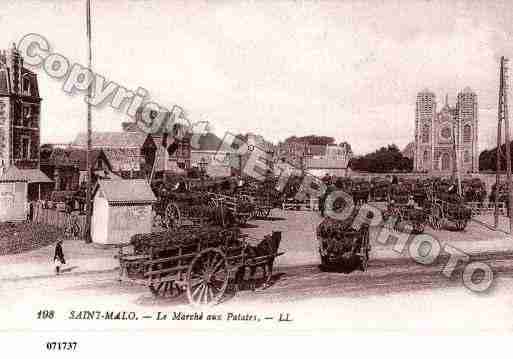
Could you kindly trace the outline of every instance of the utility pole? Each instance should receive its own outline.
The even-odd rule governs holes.
[[[498,109],[499,117],[498,115],[497,138],[496,161],[496,178],[494,204],[494,222],[495,230],[498,230],[499,222],[499,209],[498,205],[499,201],[500,173],[501,169],[501,158],[502,154],[501,150],[502,140],[502,119],[500,115],[501,103],[499,94],[499,105]]]
[[[85,242],[89,243],[92,241],[91,236],[92,194],[92,178],[91,157],[90,159],[92,143],[91,137],[92,135],[92,120],[91,105],[88,100],[87,105],[87,148],[86,155],[87,177],[86,200],[86,219]],[[88,67],[91,71],[92,63],[91,29],[91,0],[86,0],[86,27],[88,46]],[[92,86],[88,86],[88,98],[92,98]]]
[[[498,127],[497,168],[496,183],[495,206],[495,228],[497,229],[499,224],[498,201],[500,178],[500,159],[502,152],[500,148],[502,140],[501,138],[502,124],[504,122],[506,160],[507,192],[507,206],[509,221],[509,232],[513,234],[513,218],[511,215],[511,206],[513,203],[513,188],[511,180],[511,157],[509,123],[507,100],[507,92],[508,88],[507,83],[507,74],[508,70],[507,65],[508,60],[503,55],[500,62],[500,80],[499,91],[498,114]]]
[[[454,164],[453,171],[453,179],[456,180],[457,188],[457,192],[460,197],[462,195],[461,180],[458,151],[459,153],[459,145],[458,143],[460,139],[459,136],[459,126],[456,126],[456,124],[453,124],[453,152],[454,150],[453,159]],[[456,135],[458,131],[458,138],[456,138]]]
[[[513,233],[513,218],[511,215],[511,207],[513,203],[513,190],[511,178],[511,157],[510,142],[509,119],[508,115],[507,92],[508,88],[507,84],[508,76],[508,69],[507,65],[508,59],[501,57],[502,79],[502,114],[504,122],[505,130],[506,154],[506,160],[507,164],[506,168],[508,197],[508,203],[507,203],[509,222],[509,234]]]

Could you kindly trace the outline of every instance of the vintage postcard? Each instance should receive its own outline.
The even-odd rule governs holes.
[[[41,352],[78,352],[83,344],[71,335],[50,336],[51,332],[139,333],[141,338],[152,333],[273,333],[279,335],[302,333],[510,333],[513,328],[513,197],[509,111],[509,57],[513,56],[513,11],[510,1],[397,0],[393,1],[325,1],[3,0],[0,12],[0,329],[3,339],[18,333],[42,333]]]

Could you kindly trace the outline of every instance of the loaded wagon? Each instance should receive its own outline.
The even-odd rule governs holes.
[[[318,246],[321,262],[321,269],[325,270],[327,269],[355,264],[362,271],[366,271],[368,266],[369,254],[371,248],[369,237],[369,226],[365,224],[361,225],[359,229],[355,229],[351,227],[352,220],[344,221],[333,219],[328,217],[321,222],[317,228],[317,234]]]
[[[215,203],[211,200],[211,196],[207,193],[203,191],[191,189],[191,182],[182,180],[177,182],[174,186],[170,183],[155,185],[153,189],[158,198],[158,202],[154,205],[155,223],[166,229],[173,229],[178,227],[185,221],[189,220],[195,223],[202,223],[210,220],[214,215]]]
[[[154,295],[180,295],[185,291],[190,304],[197,305],[206,305],[218,303],[222,300],[230,282],[234,284],[235,290],[239,289],[246,277],[246,269],[250,270],[249,279],[254,288],[256,270],[261,267],[266,286],[270,283],[275,259],[284,253],[278,251],[281,239],[281,232],[274,232],[260,240],[241,235],[238,228],[225,228],[218,226],[204,226],[200,227],[183,227],[173,232],[164,232],[134,235],[131,239],[130,245],[120,247],[119,257],[120,265],[119,281],[146,285]]]
[[[442,229],[452,223],[457,231],[464,231],[468,223],[472,218],[472,212],[471,208],[467,207],[460,196],[455,195],[453,196],[447,195],[445,196],[432,196],[431,200],[427,209],[429,221],[432,227],[437,230]]]
[[[423,233],[427,222],[427,215],[424,208],[420,207],[409,184],[403,183],[402,184],[392,185],[389,201],[386,209],[383,213],[383,219],[387,222],[390,218],[394,218],[394,229],[404,232],[410,232],[418,234]]]
[[[255,217],[256,213],[256,205],[250,201],[252,200],[243,195],[233,196],[229,196],[218,193],[213,193],[209,192],[208,194],[213,206],[220,209],[222,211],[226,211],[235,222],[235,223],[240,225],[248,223],[247,221]]]

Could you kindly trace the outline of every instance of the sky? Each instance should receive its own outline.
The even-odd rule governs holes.
[[[176,104],[184,108],[192,121],[208,120],[216,134],[253,132],[275,142],[287,137],[314,134],[334,137],[337,142],[347,141],[358,155],[395,142],[401,149],[413,140],[416,93],[425,88],[435,91],[440,108],[448,93],[450,104],[454,103],[458,92],[469,85],[478,95],[480,128],[479,137],[481,149],[492,147],[496,137],[499,56],[513,57],[513,12],[508,0],[502,1],[348,1],[312,2],[290,1],[258,1],[92,0],[93,71],[133,91],[142,86],[149,91],[148,99],[169,108]],[[0,15],[1,48],[8,48],[28,33],[38,33],[48,39],[52,51],[65,55],[71,61],[86,65],[85,0],[2,0]],[[53,79],[41,69],[34,68],[38,75],[42,106],[42,142],[69,142],[86,128],[86,107],[83,93],[68,95],[62,89],[62,81]],[[93,109],[93,128],[98,131],[121,130],[121,123],[130,119],[124,112],[102,107]]]

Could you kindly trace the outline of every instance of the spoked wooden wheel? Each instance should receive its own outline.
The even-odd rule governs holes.
[[[271,208],[267,207],[263,207],[258,209],[258,216],[260,219],[264,219],[268,218],[271,210]]]
[[[456,227],[456,229],[459,231],[464,231],[467,225],[467,220],[463,219],[459,219],[455,221]]]
[[[362,244],[360,260],[360,270],[364,272],[366,271],[368,267],[369,253],[369,231],[367,227],[364,231],[362,240]]]
[[[178,296],[182,293],[183,293],[182,289],[173,282],[169,281],[170,282],[162,282],[155,285],[151,284],[150,283],[149,288],[154,297],[156,298],[160,296],[163,297],[169,297],[173,298]]]
[[[430,222],[432,226],[435,230],[439,230],[442,229],[443,224],[443,220],[440,209],[436,208],[433,208],[430,217]]]
[[[167,228],[170,229],[178,227],[181,215],[178,206],[174,203],[169,203],[166,208],[165,212],[165,216],[164,223]]]
[[[218,207],[217,201],[212,198],[209,198],[207,202],[207,205],[212,208],[214,208]]]
[[[414,233],[419,234],[423,233],[425,229],[425,223],[423,222],[415,222],[413,228]]]
[[[189,267],[187,275],[187,296],[190,304],[195,305],[207,305],[216,304],[223,296],[228,285],[229,275],[226,258],[222,251],[216,248],[209,248],[202,251],[194,258]]]
[[[242,214],[236,214],[236,220],[237,224],[242,226],[246,224],[249,219],[249,217],[252,215]]]

